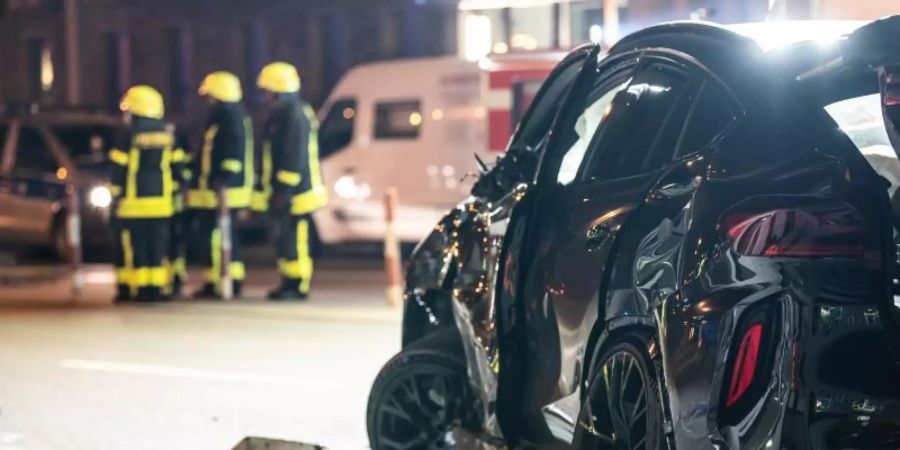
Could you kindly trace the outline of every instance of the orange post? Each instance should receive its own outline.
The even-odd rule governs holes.
[[[81,241],[81,227],[80,204],[77,189],[72,185],[68,185],[66,189],[66,234],[70,251],[70,266],[72,273],[72,291],[73,299],[79,298],[83,289],[82,271],[81,273],[83,255]]]
[[[386,296],[388,305],[392,307],[399,306],[402,302],[403,293],[400,244],[397,238],[394,227],[398,200],[398,193],[397,189],[392,187],[387,189],[384,197],[385,219],[384,258],[386,281]]]
[[[221,238],[221,246],[220,271],[219,276],[222,298],[227,301],[233,299],[233,286],[231,278],[230,269],[232,253],[231,230],[234,225],[231,222],[231,218],[227,201],[227,187],[222,186],[218,188],[217,192],[218,202],[218,213],[219,231]]]

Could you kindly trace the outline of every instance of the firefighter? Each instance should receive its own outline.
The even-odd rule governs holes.
[[[222,239],[218,218],[218,203],[217,192],[220,187],[226,188],[226,199],[232,224],[231,231],[232,252],[230,265],[227,269],[233,284],[232,291],[236,297],[240,295],[245,269],[240,257],[240,244],[235,229],[238,213],[250,205],[253,179],[253,140],[252,123],[242,104],[242,92],[239,79],[230,72],[218,71],[205,76],[198,93],[210,102],[210,112],[199,153],[192,158],[191,172],[192,176],[186,198],[188,207],[194,210],[192,215],[198,223],[200,256],[206,269],[206,283],[193,295],[197,298],[217,298],[221,296],[221,256]]]
[[[263,149],[261,157],[261,172],[257,199],[268,199],[269,210],[279,223],[280,232],[277,240],[278,266],[281,277],[281,284],[267,296],[273,300],[302,300],[308,297],[313,269],[313,263],[310,248],[312,222],[311,213],[327,204],[327,195],[321,180],[318,156],[318,124],[313,109],[300,96],[300,78],[295,66],[284,62],[274,62],[264,67],[258,78],[258,86],[265,91],[271,108],[269,117],[262,132]]]
[[[165,294],[169,298],[180,298],[182,287],[187,280],[186,261],[186,244],[187,224],[184,201],[185,193],[185,185],[192,176],[189,168],[191,156],[190,148],[184,132],[176,127],[175,136],[176,145],[173,155],[173,160],[178,161],[173,167],[173,173],[177,174],[173,181],[173,214],[170,221],[169,232],[168,258],[167,260],[169,277]]]
[[[109,155],[113,168],[111,175],[112,190],[117,196],[114,214],[118,224],[121,251],[117,258],[118,300],[133,299],[146,302],[159,301],[167,281],[167,271],[163,264],[167,249],[168,222],[173,212],[173,187],[174,181],[173,164],[178,164],[183,155],[176,152],[174,128],[163,121],[164,111],[163,99],[159,92],[147,85],[138,85],[129,89],[122,98],[120,107],[129,126],[115,140]]]

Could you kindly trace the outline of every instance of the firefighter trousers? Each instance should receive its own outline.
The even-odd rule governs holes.
[[[207,285],[212,285],[216,293],[222,293],[220,284],[222,271],[222,236],[218,218],[218,212],[214,210],[196,210],[195,219],[198,223],[198,230],[200,234],[198,238],[200,263],[205,269],[205,277]],[[241,249],[239,233],[237,233],[237,217],[239,209],[230,209],[231,227],[231,262],[228,269],[231,279],[235,284],[235,294],[239,293],[241,284],[245,276],[245,268],[241,256]]]
[[[168,246],[169,219],[164,218],[148,218],[144,219],[118,219],[117,226],[119,235],[116,259],[116,275],[120,299],[157,300],[161,297],[163,290],[168,283],[168,271],[164,264]]]
[[[277,244],[278,262],[279,271],[282,277],[282,290],[296,290],[303,294],[309,294],[311,278],[313,273],[313,261],[311,251],[311,214],[296,215],[285,213],[280,221],[280,231]]]
[[[186,263],[186,224],[185,213],[182,211],[174,213],[169,222],[169,237],[168,252],[169,278],[167,288],[167,294],[177,295],[187,278]]]

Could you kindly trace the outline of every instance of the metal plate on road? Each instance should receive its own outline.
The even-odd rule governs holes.
[[[247,437],[231,450],[326,450],[326,447],[318,445],[305,443],[255,437]]]

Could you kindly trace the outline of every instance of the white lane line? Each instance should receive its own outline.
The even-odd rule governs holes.
[[[74,359],[67,359],[60,362],[61,367],[69,369],[122,373],[173,378],[183,378],[210,381],[255,384],[274,384],[304,387],[326,388],[339,387],[337,383],[318,381],[285,376],[256,373],[227,371],[132,363],[96,360]]]

